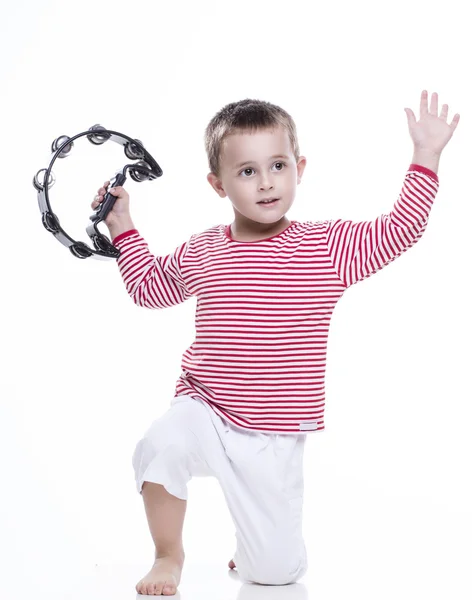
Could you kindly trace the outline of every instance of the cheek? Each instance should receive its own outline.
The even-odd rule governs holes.
[[[296,172],[290,172],[284,179],[283,186],[286,191],[292,190],[296,187],[297,183],[298,177]]]
[[[230,193],[227,195],[232,195],[236,198],[240,197],[244,197],[249,192],[250,186],[246,180],[241,180],[237,179],[232,181],[229,185],[228,189]]]

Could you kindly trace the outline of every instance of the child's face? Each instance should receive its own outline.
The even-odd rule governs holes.
[[[300,182],[307,160],[303,157],[296,161],[287,131],[283,126],[277,128],[257,130],[253,132],[246,131],[229,135],[223,142],[220,160],[220,177],[210,173],[208,179],[212,186],[222,198],[228,196],[233,205],[236,215],[240,214],[252,221],[265,224],[275,223],[281,220],[290,208],[295,198],[296,187]],[[272,204],[261,205],[260,201],[273,198],[278,200]]]

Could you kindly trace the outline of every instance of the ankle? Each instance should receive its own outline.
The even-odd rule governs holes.
[[[183,563],[185,558],[185,553],[183,547],[177,547],[175,548],[164,548],[158,549],[160,550],[155,549],[155,560],[166,558],[169,558],[177,561]]]

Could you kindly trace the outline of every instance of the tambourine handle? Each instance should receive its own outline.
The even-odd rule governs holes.
[[[100,205],[96,211],[90,218],[93,223],[98,220],[103,221],[107,216],[112,209],[118,197],[113,195],[109,192],[107,192],[102,203]],[[117,173],[117,175],[111,180],[109,188],[121,186],[126,182],[126,176],[122,173]]]

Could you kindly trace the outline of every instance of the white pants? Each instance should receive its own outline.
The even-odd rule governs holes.
[[[133,458],[137,488],[140,493],[144,481],[162,484],[171,495],[187,500],[187,482],[194,476],[215,476],[220,483],[236,528],[237,547],[234,558],[240,577],[244,581],[262,584],[281,585],[295,582],[305,574],[307,568],[306,551],[302,534],[303,479],[303,456],[306,434],[267,434],[244,430],[233,426],[222,419],[204,402],[189,396],[179,396],[174,398],[168,411],[153,423],[137,446]]]

